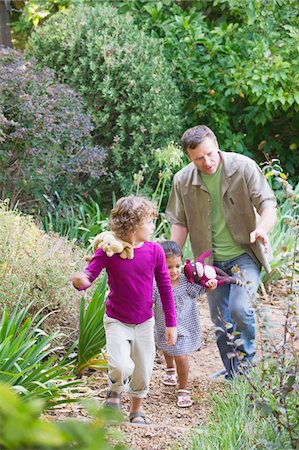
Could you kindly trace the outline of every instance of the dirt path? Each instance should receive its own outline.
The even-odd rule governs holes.
[[[201,317],[202,337],[202,349],[190,356],[190,386],[194,403],[190,408],[177,408],[176,403],[176,387],[165,386],[160,382],[163,374],[164,362],[160,353],[157,354],[149,395],[144,403],[144,411],[147,417],[151,421],[151,425],[147,427],[140,427],[132,426],[126,421],[118,427],[121,431],[126,444],[131,450],[170,450],[177,447],[181,450],[193,448],[190,442],[190,436],[193,429],[204,424],[208,418],[211,408],[211,394],[223,392],[227,383],[223,377],[211,378],[212,374],[222,369],[222,365],[218,351],[215,344],[213,331],[206,299],[202,297],[199,304]],[[85,378],[85,385],[78,394],[84,398],[91,397],[104,401],[107,388],[107,382],[105,373],[99,372]],[[272,331],[276,336],[280,334],[283,321],[282,305],[274,301],[274,304],[264,304],[263,309],[268,316]],[[87,420],[86,414],[78,405],[74,404],[55,412],[59,417],[76,416]],[[129,409],[129,397],[123,394],[122,410],[127,417]]]

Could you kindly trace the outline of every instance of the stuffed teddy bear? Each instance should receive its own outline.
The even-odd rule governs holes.
[[[133,259],[134,255],[134,250],[132,245],[126,242],[115,236],[114,232],[108,231],[104,231],[96,236],[94,240],[93,247],[94,253],[98,248],[102,248],[105,253],[110,257],[115,254],[119,254],[122,259]],[[89,256],[85,258],[86,261],[90,261],[92,257]]]
[[[190,283],[194,283],[199,284],[204,287],[206,287],[206,282],[211,279],[216,279],[218,283],[216,284],[219,286],[227,284],[235,284],[243,287],[243,283],[238,279],[232,277],[219,268],[217,267],[205,264],[204,263],[205,258],[212,256],[212,251],[207,251],[199,256],[196,263],[192,263],[189,259],[187,259],[184,267],[184,272],[186,277]]]

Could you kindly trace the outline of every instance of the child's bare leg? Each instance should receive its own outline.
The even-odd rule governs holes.
[[[168,353],[163,352],[164,357],[166,362],[167,369],[172,369],[173,367],[173,372],[175,375],[175,361],[174,357],[167,354]],[[168,372],[172,373],[171,371]]]
[[[183,355],[181,356],[176,356],[174,357],[176,365],[179,382],[179,389],[187,389],[188,382],[189,368],[189,364],[188,355]]]
[[[149,424],[149,423],[145,417],[144,413],[140,410],[142,404],[143,398],[140,398],[132,396],[131,399],[131,405],[130,410],[129,419],[132,424],[141,425],[145,425]]]
[[[166,370],[163,376],[162,383],[169,386],[178,384],[177,383],[176,372],[175,366],[175,362],[174,357],[169,355],[165,352],[163,352],[166,363]]]
[[[184,355],[180,356],[175,356],[175,360],[179,381],[178,398],[177,402],[177,406],[182,407],[187,407],[192,406],[193,402],[190,396],[190,392],[187,388],[188,384],[189,366],[189,362],[188,355]]]
[[[140,398],[132,396],[131,398],[131,402],[130,413],[134,413],[140,411],[141,406],[143,399],[144,398]]]

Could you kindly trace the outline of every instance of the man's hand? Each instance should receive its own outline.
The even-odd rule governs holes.
[[[167,346],[171,346],[175,345],[175,344],[177,340],[177,328],[175,327],[166,327],[165,330],[165,338]]]
[[[277,209],[273,207],[268,207],[262,212],[260,220],[255,230],[250,233],[250,243],[255,243],[253,242],[259,241],[264,247],[265,254],[269,251],[269,240],[267,235],[273,228],[277,219]]]
[[[71,278],[71,281],[74,287],[79,290],[83,290],[88,288],[90,287],[92,283],[89,281],[88,276],[85,272],[79,272],[74,274],[73,274]]]
[[[207,291],[209,291],[213,290],[217,288],[218,283],[217,279],[211,279],[207,281],[205,285]]]
[[[264,247],[265,252],[266,254],[269,250],[269,240],[267,234],[263,231],[257,228],[255,230],[250,233],[250,243],[255,243],[253,242],[259,241]]]

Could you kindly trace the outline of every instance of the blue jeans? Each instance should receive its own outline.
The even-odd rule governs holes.
[[[252,303],[256,295],[260,279],[260,269],[252,258],[247,253],[240,256],[227,261],[215,261],[214,265],[220,268],[230,275],[241,280],[246,283],[244,287],[230,284],[221,286],[212,291],[207,294],[212,322],[217,327],[216,336],[218,339],[223,334],[219,328],[225,329],[224,322],[232,323],[234,331],[241,332],[237,337],[243,340],[243,345],[237,349],[244,353],[246,358],[251,361],[255,353],[255,316]],[[234,266],[238,266],[240,272],[236,274],[231,271]],[[221,351],[221,346],[218,345],[222,359],[226,357]]]

